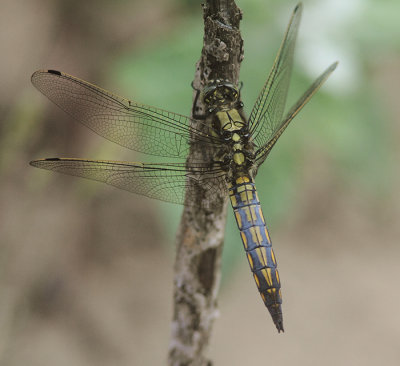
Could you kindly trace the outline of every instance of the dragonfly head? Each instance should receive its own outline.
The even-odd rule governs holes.
[[[203,90],[203,100],[207,107],[210,112],[222,107],[231,107],[238,102],[239,98],[239,89],[232,83],[226,80],[217,79],[210,82]]]

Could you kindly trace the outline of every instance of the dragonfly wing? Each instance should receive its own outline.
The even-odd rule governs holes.
[[[191,166],[188,171],[184,163],[148,164],[137,162],[107,161],[109,160],[92,160],[65,158],[51,158],[31,161],[31,166],[58,172],[69,175],[77,176],[106,183],[117,188],[163,201],[180,204],[184,204],[185,192],[187,189],[190,195],[195,195],[195,190],[192,183],[200,186],[204,189],[208,190],[212,197],[220,196],[226,190],[226,185],[225,174],[219,169],[211,170],[204,165],[199,164]],[[189,198],[187,201],[189,205],[196,201]]]
[[[254,142],[259,147],[263,146],[276,132],[282,119],[289,87],[290,77],[293,61],[294,49],[301,17],[302,7],[301,3],[296,6],[292,15],[282,43],[278,52],[271,71],[265,84],[258,97],[249,117],[249,122],[250,132]]]
[[[189,151],[189,142],[191,138],[206,143],[212,143],[213,138],[206,133],[201,122],[196,122],[202,131],[190,127],[191,118],[125,99],[89,83],[62,72],[51,70],[34,72],[31,80],[35,87],[68,114],[101,136],[130,149],[154,155],[179,158],[185,158]]]
[[[337,66],[338,62],[335,62],[327,68],[323,74],[321,74],[292,107],[281,122],[276,130],[274,134],[267,143],[256,152],[256,160],[258,166],[264,161],[271,150],[288,125],[299,112],[307,103],[323,84],[334,70]]]

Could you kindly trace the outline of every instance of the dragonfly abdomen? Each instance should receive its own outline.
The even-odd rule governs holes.
[[[283,330],[282,312],[281,307],[282,299],[280,287],[281,287],[276,261],[268,231],[265,222],[254,183],[248,176],[243,176],[236,179],[235,185],[230,185],[229,190],[229,195],[246,254],[258,289],[263,300],[271,315],[276,326],[279,331]]]

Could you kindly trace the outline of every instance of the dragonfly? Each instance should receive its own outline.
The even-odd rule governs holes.
[[[240,95],[240,87],[227,80],[212,80],[202,89],[201,96],[206,108],[205,119],[195,119],[123,98],[87,82],[62,72],[53,70],[37,70],[32,76],[32,83],[41,92],[73,118],[103,137],[132,150],[167,158],[171,158],[171,162],[150,163],[68,158],[49,158],[30,161],[31,166],[103,182],[121,189],[163,201],[194,206],[203,205],[195,200],[196,189],[205,189],[210,197],[229,197],[246,254],[256,285],[278,331],[284,331],[283,324],[281,284],[275,255],[258,196],[254,180],[258,170],[288,125],[337,67],[337,61],[328,67],[311,85],[288,111],[284,113],[293,62],[294,51],[302,10],[301,2],[295,8],[269,75],[248,118],[244,114],[244,107]],[[198,159],[187,159],[191,148],[195,144],[213,152],[206,161]]]

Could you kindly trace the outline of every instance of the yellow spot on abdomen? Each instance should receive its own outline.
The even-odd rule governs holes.
[[[265,234],[267,239],[270,244],[271,242],[271,241],[268,230],[265,226]]]
[[[261,244],[263,240],[260,230],[260,226],[255,226],[257,238],[257,243],[260,244]]]
[[[257,287],[260,288],[260,283],[258,278],[256,274],[254,273],[253,272],[253,276],[255,280]]]
[[[250,209],[249,211],[249,207],[244,207],[242,208],[245,213],[247,221],[251,223],[252,223],[252,219]]]
[[[263,262],[265,266],[268,264],[267,257],[266,249],[265,247],[261,247],[260,250],[263,258]]]
[[[242,230],[240,233],[242,240],[243,243],[246,250],[248,247],[247,238],[244,232]]]
[[[252,202],[253,198],[252,191],[249,191],[245,190],[240,193],[240,197],[243,203],[248,204],[250,204]]]
[[[235,195],[233,194],[229,196],[231,197],[230,198],[232,206],[236,207],[237,205],[237,200]]]
[[[254,226],[252,227],[251,227],[248,229],[252,237],[252,240],[254,244],[257,244],[257,236],[256,231]]]
[[[241,217],[239,212],[238,211],[234,211],[237,222],[238,228],[241,229],[242,229],[243,226],[242,223]]]
[[[244,204],[248,204],[249,203],[248,196],[246,191],[244,191],[240,193],[240,196],[241,200]]]
[[[276,267],[276,261],[273,249],[271,247],[271,257],[274,264]]]
[[[261,248],[256,248],[255,251],[257,255],[259,262],[264,266],[266,266],[266,264],[264,260],[263,254],[261,250]]]
[[[252,222],[255,223],[257,218],[257,217],[256,213],[255,208],[257,206],[253,205],[249,207],[251,208],[250,209],[252,218]]]
[[[264,224],[265,226],[265,221],[263,213],[260,206],[258,206],[259,208],[259,216],[260,216],[262,221]],[[267,237],[268,239],[268,234]],[[258,198],[257,199],[258,201]]]
[[[250,253],[247,253],[247,257],[248,257],[249,264],[252,270],[254,268],[254,264],[251,256]]]
[[[275,298],[276,290],[275,288],[270,288],[272,289],[268,289],[267,291],[269,294],[274,296]]]
[[[261,271],[268,285],[268,286],[272,286],[272,279],[271,272],[271,268],[265,268],[267,269],[262,269]]]

